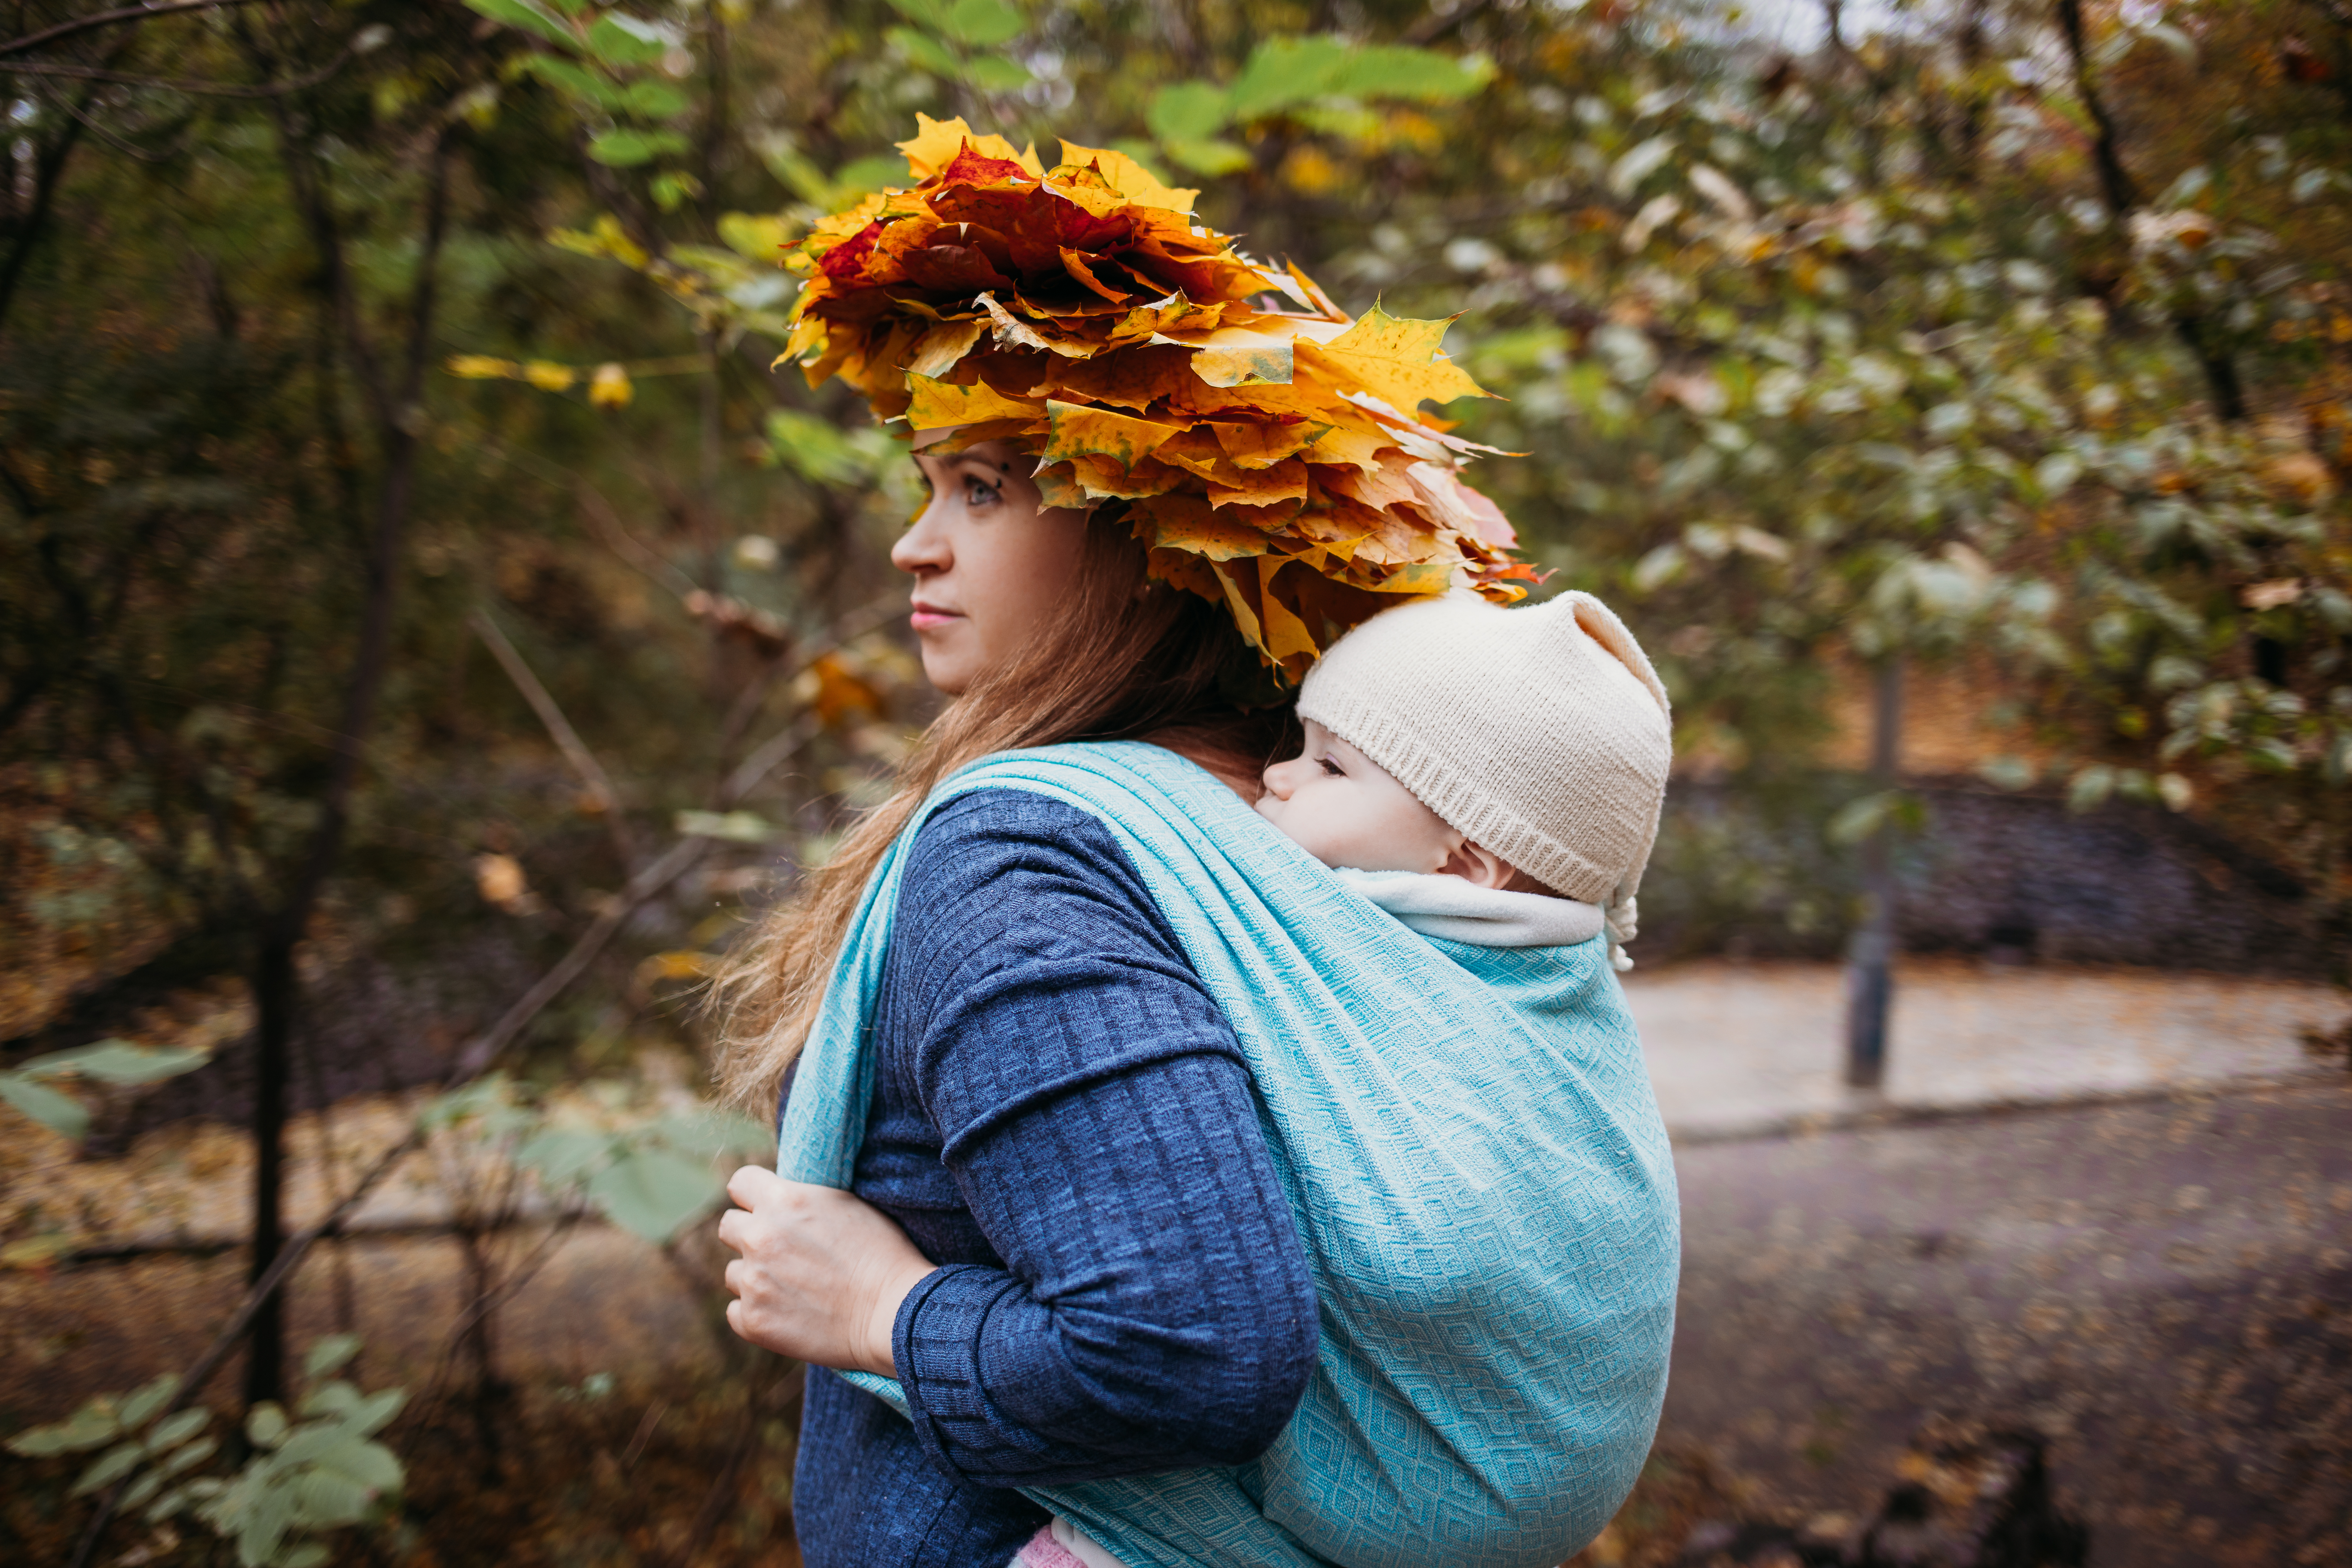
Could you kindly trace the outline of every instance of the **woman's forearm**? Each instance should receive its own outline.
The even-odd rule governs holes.
[[[921,1441],[959,1474],[995,1485],[1050,1484],[1194,1466],[1245,1463],[1278,1436],[1303,1393],[1316,1357],[1316,1300],[1296,1228],[1276,1186],[1243,1070],[1224,1057],[1196,1055],[1165,1059],[1054,1100],[962,1148],[953,1164],[960,1184],[1008,1268],[945,1268],[919,1281],[900,1308],[892,1352]]]

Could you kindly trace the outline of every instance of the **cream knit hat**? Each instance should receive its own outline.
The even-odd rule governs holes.
[[[1603,906],[1620,942],[1633,936],[1633,897],[1654,842],[1672,756],[1668,698],[1647,657],[1618,617],[1591,595],[1571,591],[1533,607],[1507,609],[1463,594],[1420,601],[1382,612],[1339,640],[1306,676],[1297,706],[1300,718],[1319,723],[1386,769],[1451,826],[1565,897]]]

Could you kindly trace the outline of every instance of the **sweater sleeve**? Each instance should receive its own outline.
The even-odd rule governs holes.
[[[1316,1356],[1317,1302],[1306,1257],[1275,1173],[1236,1041],[1116,840],[1084,811],[1022,791],[987,791],[945,807],[920,833],[901,887],[881,1025],[883,1060],[939,1130],[944,1164],[1003,1268],[967,1263],[937,1269],[901,1305],[892,1349],[919,1443],[950,1473],[989,1486],[1042,1485],[1252,1459],[1277,1436],[1303,1393]]]

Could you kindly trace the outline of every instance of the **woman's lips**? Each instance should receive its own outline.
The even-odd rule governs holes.
[[[963,618],[962,614],[919,602],[913,604],[910,623],[912,628],[919,633],[945,626]]]

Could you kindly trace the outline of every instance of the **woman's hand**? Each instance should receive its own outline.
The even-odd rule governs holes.
[[[745,1166],[730,1179],[727,1190],[737,1205],[719,1220],[719,1238],[740,1255],[725,1270],[725,1284],[736,1298],[726,1312],[733,1331],[755,1345],[820,1366],[896,1375],[891,1342],[898,1310],[909,1290],[934,1268],[898,1226],[880,1211],[840,1190],[787,1180],[761,1166]]]

